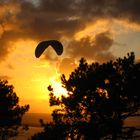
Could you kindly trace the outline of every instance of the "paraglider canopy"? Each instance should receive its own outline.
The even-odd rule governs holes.
[[[59,41],[55,40],[49,40],[47,41],[43,41],[38,44],[35,50],[35,55],[38,59],[40,57],[45,50],[46,49],[50,46],[52,46],[52,47],[55,51],[57,54],[57,55],[61,55],[63,52],[63,47],[61,43]]]

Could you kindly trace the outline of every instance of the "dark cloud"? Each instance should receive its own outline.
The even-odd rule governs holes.
[[[18,37],[18,32],[14,31],[10,32],[12,31],[6,31],[1,35],[0,42],[0,62],[6,59],[7,55],[11,52],[13,51],[13,49],[12,42],[16,42],[19,38]]]
[[[49,39],[58,39],[60,40],[65,37],[68,38],[73,38],[76,33],[81,30],[91,22],[95,21],[99,19],[115,19],[126,20],[133,23],[140,24],[140,15],[139,17],[140,10],[139,5],[140,7],[140,0],[109,0],[111,1],[105,0],[64,0],[66,1],[58,0],[40,0],[38,4],[34,4],[26,0],[0,0],[0,7],[1,11],[0,16],[0,26],[3,28],[0,30],[3,30],[0,37],[0,49],[1,47],[0,56],[0,61],[4,59],[9,52],[11,47],[8,43],[13,41],[13,42],[19,39],[30,39],[38,41]],[[111,44],[106,44],[107,38],[102,38],[102,36],[97,36],[95,44],[98,45],[98,50],[101,50],[96,52],[96,48],[94,44],[94,54],[97,59],[101,52],[101,56],[104,54],[101,49],[109,49],[105,45],[111,46]],[[87,52],[87,50],[92,52],[93,48],[91,47],[82,47],[83,51],[82,50],[83,54],[89,57],[94,56]],[[81,43],[88,43],[88,38],[85,38]],[[83,46],[87,46],[91,46],[91,44],[83,44]],[[113,57],[110,53],[107,56]],[[78,56],[80,52],[76,52]],[[78,45],[82,46],[79,42]],[[76,48],[75,51],[79,51]],[[100,39],[103,41],[102,43]]]
[[[95,18],[112,18],[123,19],[127,20],[131,22],[140,23],[140,19],[139,15],[140,11],[139,5],[140,7],[140,1],[138,0],[109,0],[111,1],[105,0],[81,0],[78,4],[79,11],[81,9],[83,15],[89,19],[89,20]]]
[[[107,32],[103,32],[98,34],[93,38],[89,37],[90,36],[81,39],[80,41],[73,40],[69,45],[67,49],[68,56],[69,55],[71,56],[69,57],[75,58],[79,58],[84,57],[88,59],[97,61],[101,62],[106,61],[112,59],[114,59],[113,55],[109,52],[110,48],[113,44],[114,42],[109,31],[105,31]]]
[[[112,36],[110,32],[109,31],[105,31],[95,35],[95,37],[88,36],[83,38],[82,39],[78,41],[79,40],[72,40],[69,42],[67,48],[65,45],[64,48],[64,55],[67,57],[63,59],[60,65],[60,70],[63,74],[63,71],[65,71],[65,73],[69,73],[69,71],[71,71],[71,67],[73,70],[73,64],[75,68],[75,61],[79,60],[82,57],[87,58],[85,59],[92,60],[102,62],[108,61],[109,60],[113,60],[114,58],[110,51],[111,46],[114,44],[114,39],[113,41]],[[51,62],[57,61],[58,59],[58,57],[54,51],[50,46],[44,53],[44,57],[41,58],[45,58],[47,60],[51,60]],[[70,70],[68,70],[68,72],[66,72],[68,68],[68,66]],[[60,59],[60,56],[59,57]],[[70,58],[67,58],[68,57]]]
[[[74,40],[71,41],[67,47],[66,52],[66,56],[69,56],[69,58],[64,58],[59,64],[59,72],[65,74],[66,76],[70,76],[69,75],[76,67],[77,66],[76,63],[77,60],[80,60],[81,57],[83,57],[90,61],[90,59],[93,63],[93,61],[102,63],[107,61],[109,60],[113,60],[114,58],[114,57],[110,51],[110,49],[114,42],[112,38],[111,33],[108,31],[104,32],[102,32],[98,34],[93,38],[92,38],[88,36],[78,41]]]

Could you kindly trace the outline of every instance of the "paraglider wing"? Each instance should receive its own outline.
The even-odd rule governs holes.
[[[63,51],[63,47],[61,43],[59,41],[55,40],[50,40],[50,42],[49,40],[50,44],[54,49],[56,51],[57,55],[61,55]]]
[[[63,47],[61,43],[59,41],[55,40],[50,40],[46,41],[43,41],[38,44],[35,50],[35,55],[38,59],[45,50],[47,48],[50,46],[52,46],[55,51],[57,54],[57,55],[61,55],[63,51]]]

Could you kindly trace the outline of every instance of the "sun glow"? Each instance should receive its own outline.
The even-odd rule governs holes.
[[[90,36],[88,35],[93,36],[100,32],[106,31],[108,28],[109,30],[110,24],[107,20],[102,20],[104,19],[96,21],[96,24],[95,22],[95,21],[94,21],[90,23],[85,27],[86,28],[80,31],[75,34],[75,38],[76,40],[80,40],[82,38],[86,36]],[[93,25],[93,22],[95,23]]]
[[[63,88],[61,83],[54,80],[52,80],[51,84],[52,82],[52,86],[54,93],[57,97],[61,97],[63,95],[64,96],[68,96],[67,91],[64,87]]]
[[[44,113],[45,112],[49,113],[52,111],[52,107],[49,106],[49,95],[48,86],[50,85],[54,88],[54,93],[57,97],[61,97],[63,95],[67,97],[67,92],[65,88],[63,88],[61,83],[60,76],[61,75],[59,71],[58,70],[58,66],[54,63],[56,62],[50,63],[50,61],[49,60],[43,59],[37,59],[34,54],[34,51],[37,44],[37,42],[29,40],[19,40],[16,42],[11,42],[12,48],[10,49],[11,53],[7,56],[7,60],[3,63],[1,64],[2,68],[0,72],[0,75],[3,75],[8,77],[9,84],[11,84],[14,86],[14,90],[17,94],[20,100],[20,105],[29,104],[30,108],[29,112],[40,112]]]

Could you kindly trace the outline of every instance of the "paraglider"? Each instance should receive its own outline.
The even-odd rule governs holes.
[[[35,55],[38,59],[40,57],[45,50],[46,49],[50,46],[52,46],[52,47],[55,51],[57,54],[57,55],[61,55],[63,52],[63,45],[61,44],[62,43],[56,40],[49,40],[47,41],[43,41],[38,44],[35,50]]]

